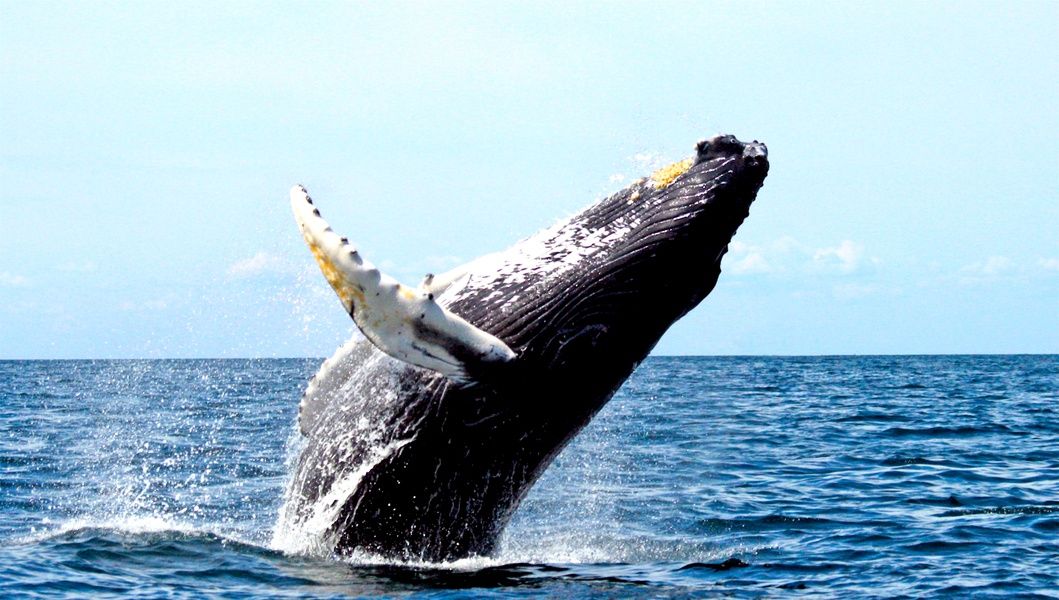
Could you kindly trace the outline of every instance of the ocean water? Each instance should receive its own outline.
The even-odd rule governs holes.
[[[519,508],[497,555],[437,565],[415,565],[284,554],[271,546],[292,454],[298,396],[318,360],[0,361],[0,597],[340,597],[369,595],[428,597],[594,597],[811,596],[880,597],[933,595],[1059,597],[1059,356],[956,356],[950,357],[650,358],[581,435],[559,457]]]

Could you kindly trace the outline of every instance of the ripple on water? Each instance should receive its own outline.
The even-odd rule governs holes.
[[[319,363],[315,360],[0,362],[0,539],[0,595],[193,597],[214,596],[278,597],[421,596],[668,597],[784,595],[795,589],[826,597],[1055,594],[1059,524],[1059,426],[1056,421],[1059,357],[982,357],[656,358],[648,360],[581,436],[567,447],[522,504],[503,538],[499,555],[438,564],[397,563],[370,556],[335,557],[286,554],[270,547],[288,466],[297,444],[290,440],[300,389]]]

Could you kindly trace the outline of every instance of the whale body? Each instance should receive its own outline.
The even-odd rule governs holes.
[[[655,172],[566,220],[512,246],[410,288],[385,278],[325,223],[303,187],[292,190],[292,204],[307,242],[345,307],[363,331],[329,358],[310,382],[300,405],[299,426],[304,438],[276,530],[290,549],[435,562],[491,553],[518,504],[559,451],[587,424],[646,356],[668,328],[709,294],[717,282],[722,258],[769,171],[765,145],[741,142],[731,136],[716,136],[697,144],[694,156]]]

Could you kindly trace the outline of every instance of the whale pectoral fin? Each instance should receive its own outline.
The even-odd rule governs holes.
[[[414,365],[436,371],[459,383],[471,383],[475,373],[491,364],[511,361],[516,355],[503,341],[471,324],[437,303],[432,292],[424,286],[418,289],[405,286],[381,272],[354,249],[347,239],[337,235],[323,218],[303,186],[293,186],[290,195],[294,215],[304,238],[325,277],[365,337],[381,350],[395,358]]]

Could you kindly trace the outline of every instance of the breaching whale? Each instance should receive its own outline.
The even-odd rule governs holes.
[[[326,360],[309,383],[299,406],[299,428],[304,439],[275,531],[287,549],[435,562],[491,553],[517,505],[553,458],[612,396],[672,324],[700,302],[714,287],[730,240],[746,216],[768,172],[767,147],[722,134],[698,143],[694,156],[661,169],[566,220],[497,253],[487,255],[445,274],[426,277],[418,287],[408,287],[379,272],[347,239],[332,231],[303,187],[294,186],[290,198],[298,225],[321,270],[362,332]]]

